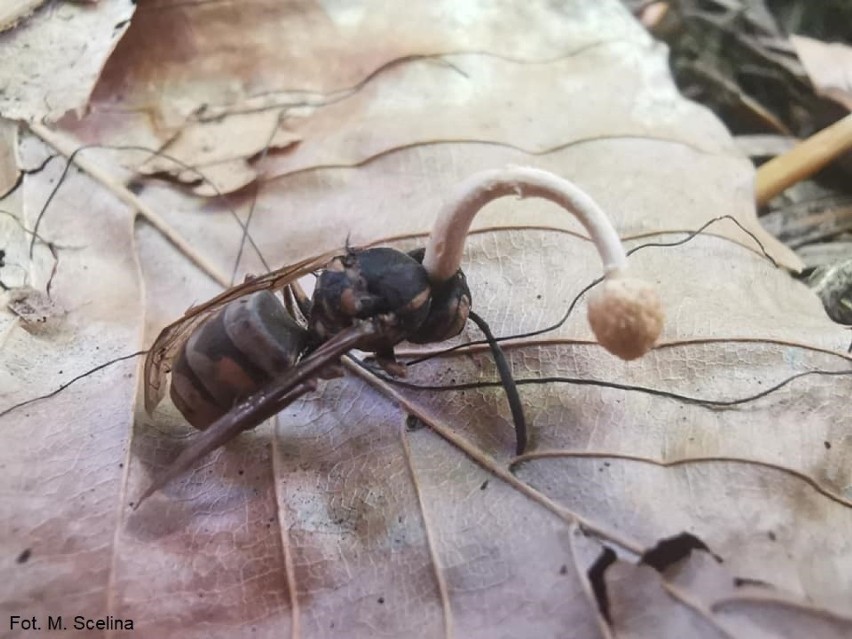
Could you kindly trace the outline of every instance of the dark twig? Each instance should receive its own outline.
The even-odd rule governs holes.
[[[78,153],[87,149],[103,149],[117,151],[137,151],[149,154],[152,158],[161,157],[188,171],[195,173],[201,181],[210,186],[220,199],[225,200],[225,196],[211,180],[204,175],[198,168],[162,151],[136,145],[108,145],[92,144],[78,147],[67,157],[65,166],[61,175],[38,214],[32,231],[33,235],[29,249],[29,257],[32,258],[36,234],[49,206],[66,177]],[[271,270],[258,247],[249,234],[247,238],[249,243],[255,250],[262,264],[267,271]],[[247,228],[232,207],[227,206],[228,211],[245,233]],[[245,236],[242,242],[246,241]]]
[[[76,382],[116,363],[137,357],[146,354],[148,350],[142,350],[134,353],[116,358],[103,363],[87,371],[76,376],[49,393],[26,400],[0,411],[0,418],[17,409],[41,400],[47,399],[56,395]]]
[[[486,322],[476,312],[470,311],[469,317],[484,334],[490,348],[511,410],[516,432],[516,452],[519,456],[525,451],[527,444],[527,433],[526,422],[522,404],[512,373],[511,368],[503,352]]]
[[[653,388],[594,379],[557,376],[537,378],[525,378],[513,380],[516,385],[560,383],[582,386],[595,386],[642,393],[676,400],[688,404],[703,406],[710,408],[727,408],[755,401],[779,390],[797,379],[809,376],[852,376],[852,369],[835,371],[818,369],[794,374],[778,383],[755,394],[731,400],[719,400],[695,397]],[[431,391],[460,391],[502,386],[502,381],[489,381],[439,385],[423,385],[404,381],[385,375],[359,361],[360,365],[384,381],[397,386],[414,390]]]

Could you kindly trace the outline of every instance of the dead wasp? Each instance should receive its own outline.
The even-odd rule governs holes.
[[[517,167],[479,173],[465,180],[439,214],[426,247],[407,254],[392,248],[347,249],[340,255],[328,254],[286,267],[231,288],[202,305],[191,308],[182,318],[165,328],[152,345],[145,362],[145,408],[150,414],[163,395],[165,375],[171,371],[171,400],[189,423],[202,431],[142,495],[135,507],[202,457],[243,431],[253,428],[317,386],[317,379],[341,375],[339,359],[351,349],[374,353],[378,363],[391,375],[404,375],[404,367],[396,362],[393,348],[402,341],[424,344],[444,341],[460,333],[471,318],[485,333],[505,385],[517,431],[517,453],[523,452],[527,438],[521,405],[515,386],[505,384],[510,375],[509,366],[486,324],[471,310],[472,296],[460,265],[467,232],[476,213],[491,200],[507,195],[544,197],[560,205],[581,220],[604,260],[605,279],[589,302],[589,321],[601,345],[624,359],[634,359],[651,349],[662,328],[662,310],[655,292],[647,283],[626,276],[626,254],[609,220],[592,199],[568,181],[536,168]],[[300,277],[318,271],[319,275],[312,299],[307,299],[296,282]],[[285,304],[273,295],[275,289],[283,292]]]

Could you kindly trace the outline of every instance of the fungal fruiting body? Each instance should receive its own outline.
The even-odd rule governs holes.
[[[642,356],[652,348],[663,328],[664,316],[661,302],[655,290],[649,283],[637,278],[629,277],[617,272],[607,276],[597,289],[592,293],[588,306],[588,320],[600,344],[610,352],[625,360],[632,360]]]
[[[604,280],[591,297],[588,307],[589,322],[600,344],[610,352],[626,360],[637,358],[651,350],[663,327],[663,309],[658,295],[650,284],[630,276],[625,251],[609,219],[592,198],[572,183],[549,172],[529,167],[510,167],[505,169],[485,171],[469,177],[460,185],[439,214],[426,248],[423,264],[433,285],[446,281],[458,271],[464,247],[464,242],[473,219],[480,209],[492,200],[505,196],[540,197],[554,202],[576,217],[588,232],[603,261]]]
[[[589,196],[566,180],[539,169],[520,167],[479,173],[465,180],[438,216],[426,248],[406,254],[390,248],[350,249],[328,261],[311,260],[252,279],[189,311],[183,318],[165,328],[152,346],[146,361],[146,409],[155,407],[162,376],[171,369],[173,402],[192,425],[204,430],[146,490],[135,506],[201,458],[244,430],[252,428],[316,387],[317,379],[341,375],[340,360],[351,348],[373,351],[379,364],[392,375],[404,374],[404,366],[395,361],[394,346],[404,340],[420,343],[441,342],[459,333],[470,318],[485,334],[507,394],[516,429],[518,455],[526,448],[526,427],[521,401],[511,377],[511,368],[484,320],[471,311],[471,294],[460,266],[465,239],[474,216],[487,202],[506,195],[541,197],[553,201],[575,215],[585,227],[602,257],[605,278],[589,303],[589,321],[601,345],[623,359],[635,359],[651,349],[662,329],[663,315],[659,299],[650,285],[628,276],[626,254],[609,219]],[[308,325],[300,326],[269,290],[284,287],[296,299],[294,283],[298,276],[321,269],[313,298],[298,305]]]

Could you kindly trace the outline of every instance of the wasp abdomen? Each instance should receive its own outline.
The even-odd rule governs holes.
[[[173,365],[170,394],[175,405],[189,422],[197,428],[203,429],[228,412],[235,405],[260,389],[273,378],[291,368],[304,350],[307,340],[307,331],[298,325],[286,312],[281,302],[270,291],[260,291],[230,303],[200,326],[185,343]]]

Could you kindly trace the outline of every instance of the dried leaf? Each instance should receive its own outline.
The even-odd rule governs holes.
[[[239,103],[242,98],[288,92],[292,100],[303,101],[314,93],[338,93],[355,87],[384,66],[406,58],[473,50],[521,60],[547,60],[582,47],[600,43],[602,38],[584,25],[593,22],[606,28],[606,41],[628,38],[647,40],[620,6],[609,3],[593,10],[578,3],[554,12],[547,3],[535,2],[518,6],[509,1],[489,12],[464,13],[451,1],[399,5],[370,0],[357,6],[297,1],[289,3],[240,3],[224,2],[188,4],[180,0],[158,0],[139,7],[131,29],[106,68],[97,95],[104,104],[119,100],[124,108],[144,110],[162,126],[178,125],[197,108]]]
[[[3,0],[0,3],[0,31],[4,31],[13,27],[21,20],[29,15],[45,2],[45,0]]]
[[[841,639],[849,636],[852,631],[852,620],[842,614],[798,602],[768,597],[753,597],[743,596],[716,603],[715,610],[724,623],[741,631],[744,636],[771,639],[779,637],[792,639],[805,636],[816,637],[823,639]]]
[[[740,636],[773,638],[780,637],[846,637],[852,629],[852,619],[831,611],[797,602],[765,586],[750,585],[730,572],[737,567],[718,563],[705,552],[695,552],[679,565],[679,575],[658,574],[652,567],[619,561],[604,571],[607,598],[614,628],[618,637],[643,637],[654,636],[677,637],[735,637]]]
[[[300,170],[321,162],[350,163],[393,148],[402,138],[408,144],[449,133],[406,109],[425,91],[434,99],[446,91],[446,71],[452,63],[430,58],[439,54],[461,50],[486,51],[490,54],[468,64],[488,67],[492,55],[515,59],[515,75],[494,86],[499,96],[480,85],[472,89],[481,95],[479,102],[469,96],[470,83],[463,83],[447,101],[465,112],[456,128],[465,138],[490,137],[487,123],[476,117],[479,107],[518,89],[510,84],[523,78],[525,61],[547,61],[600,43],[596,35],[575,26],[586,10],[579,5],[562,14],[538,4],[495,11],[472,21],[439,4],[389,7],[384,3],[366,3],[358,9],[301,2],[277,6],[212,3],[194,5],[164,0],[140,6],[131,29],[107,65],[93,97],[93,117],[65,124],[87,143],[150,146],[192,166],[205,167],[213,156],[219,164],[204,172],[209,181],[195,189],[202,196],[235,191],[253,180],[256,172],[246,163],[264,147],[285,147],[302,136],[280,130],[272,144],[267,144],[277,122],[303,121],[307,112],[357,94],[365,81],[387,86],[385,75],[401,64],[414,81],[400,87],[395,77],[378,105],[370,108],[375,117],[353,121],[401,129],[396,136],[376,130],[366,142],[356,133],[348,140],[340,140],[341,131],[322,141],[330,126],[321,122],[345,109],[347,122],[364,115],[366,108],[347,102],[331,112],[327,109],[308,132],[319,137],[285,170]],[[608,39],[630,48],[629,39],[648,44],[647,35],[632,28],[628,16],[613,5],[594,10],[588,17],[607,25]],[[168,170],[187,182],[198,178],[193,171],[180,171],[168,157],[156,160],[153,170]],[[523,122],[526,131],[540,128],[518,104],[515,117],[506,117],[502,127],[514,120]],[[121,161],[144,172],[151,170],[136,153],[129,153]],[[426,66],[445,70],[436,77],[416,78],[417,69]],[[411,139],[403,127],[423,122],[420,136]],[[240,30],[220,28],[237,22],[253,35],[247,40]],[[684,105],[669,96],[656,95],[674,109]],[[509,141],[526,148],[521,130]],[[222,130],[244,132],[237,145],[232,134],[222,135]],[[667,119],[673,115],[661,108],[652,117]],[[402,109],[395,109],[396,96],[403,96]],[[647,72],[665,73],[663,64]],[[521,35],[535,30],[536,39]],[[580,79],[572,91],[583,90]],[[560,145],[558,136],[549,144]]]
[[[107,58],[125,31],[135,8],[133,0],[104,0],[95,4],[53,3],[43,6],[29,18],[10,30],[0,34],[0,46],[5,51],[0,66],[0,84],[5,88],[0,94],[0,115],[6,118],[33,121],[55,121],[71,110],[82,110]]]
[[[4,196],[17,184],[20,173],[15,153],[17,145],[17,132],[18,128],[16,123],[6,120],[0,119],[0,197]]]
[[[291,111],[287,126],[303,139],[299,152],[274,156],[266,163],[269,177],[320,166],[357,165],[384,152],[407,145],[441,142],[447,140],[493,143],[540,155],[586,140],[626,136],[672,138],[685,121],[705,120],[707,127],[717,126],[709,113],[680,99],[674,90],[668,95],[659,89],[653,78],[669,74],[664,54],[649,56],[646,42],[621,41],[582,49],[552,61],[537,63],[477,55],[452,55],[401,62],[383,70],[352,94],[321,105]],[[681,143],[711,152],[723,151],[730,140],[722,134],[716,138],[677,139]],[[601,103],[589,91],[594,73],[594,84],[607,83],[623,89]],[[424,118],[411,107],[412,102],[428,104],[440,117]],[[539,90],[546,86],[552,98],[541,102]]]
[[[852,110],[852,47],[839,43],[825,43],[809,37],[793,35],[791,40],[818,94],[828,97],[844,105],[847,109]]]
[[[16,575],[0,584],[0,609],[10,616],[29,609],[46,624],[46,614],[63,615],[70,630],[76,613],[94,617],[108,614],[107,600],[118,504],[124,503],[122,478],[132,429],[136,363],[130,359],[82,379],[46,401],[33,403],[2,417],[3,459],[6,495],[0,506],[0,543],[3,549],[4,574]],[[64,248],[57,249],[58,267],[50,288],[54,303],[68,311],[49,335],[27,331],[9,311],[3,310],[0,326],[3,341],[0,404],[5,409],[20,401],[48,393],[97,364],[142,348],[143,300],[134,247],[132,212],[124,209],[114,197],[81,174],[69,176],[41,230],[49,237],[58,236]],[[40,172],[26,175],[21,189],[21,221],[30,229],[35,215],[63,170],[60,162],[51,162]],[[3,242],[22,247],[16,258],[28,268],[32,285],[44,291],[55,261],[47,247],[37,242],[32,260],[27,262],[28,235],[17,225],[4,228],[10,232]],[[25,552],[27,560],[14,563]]]

